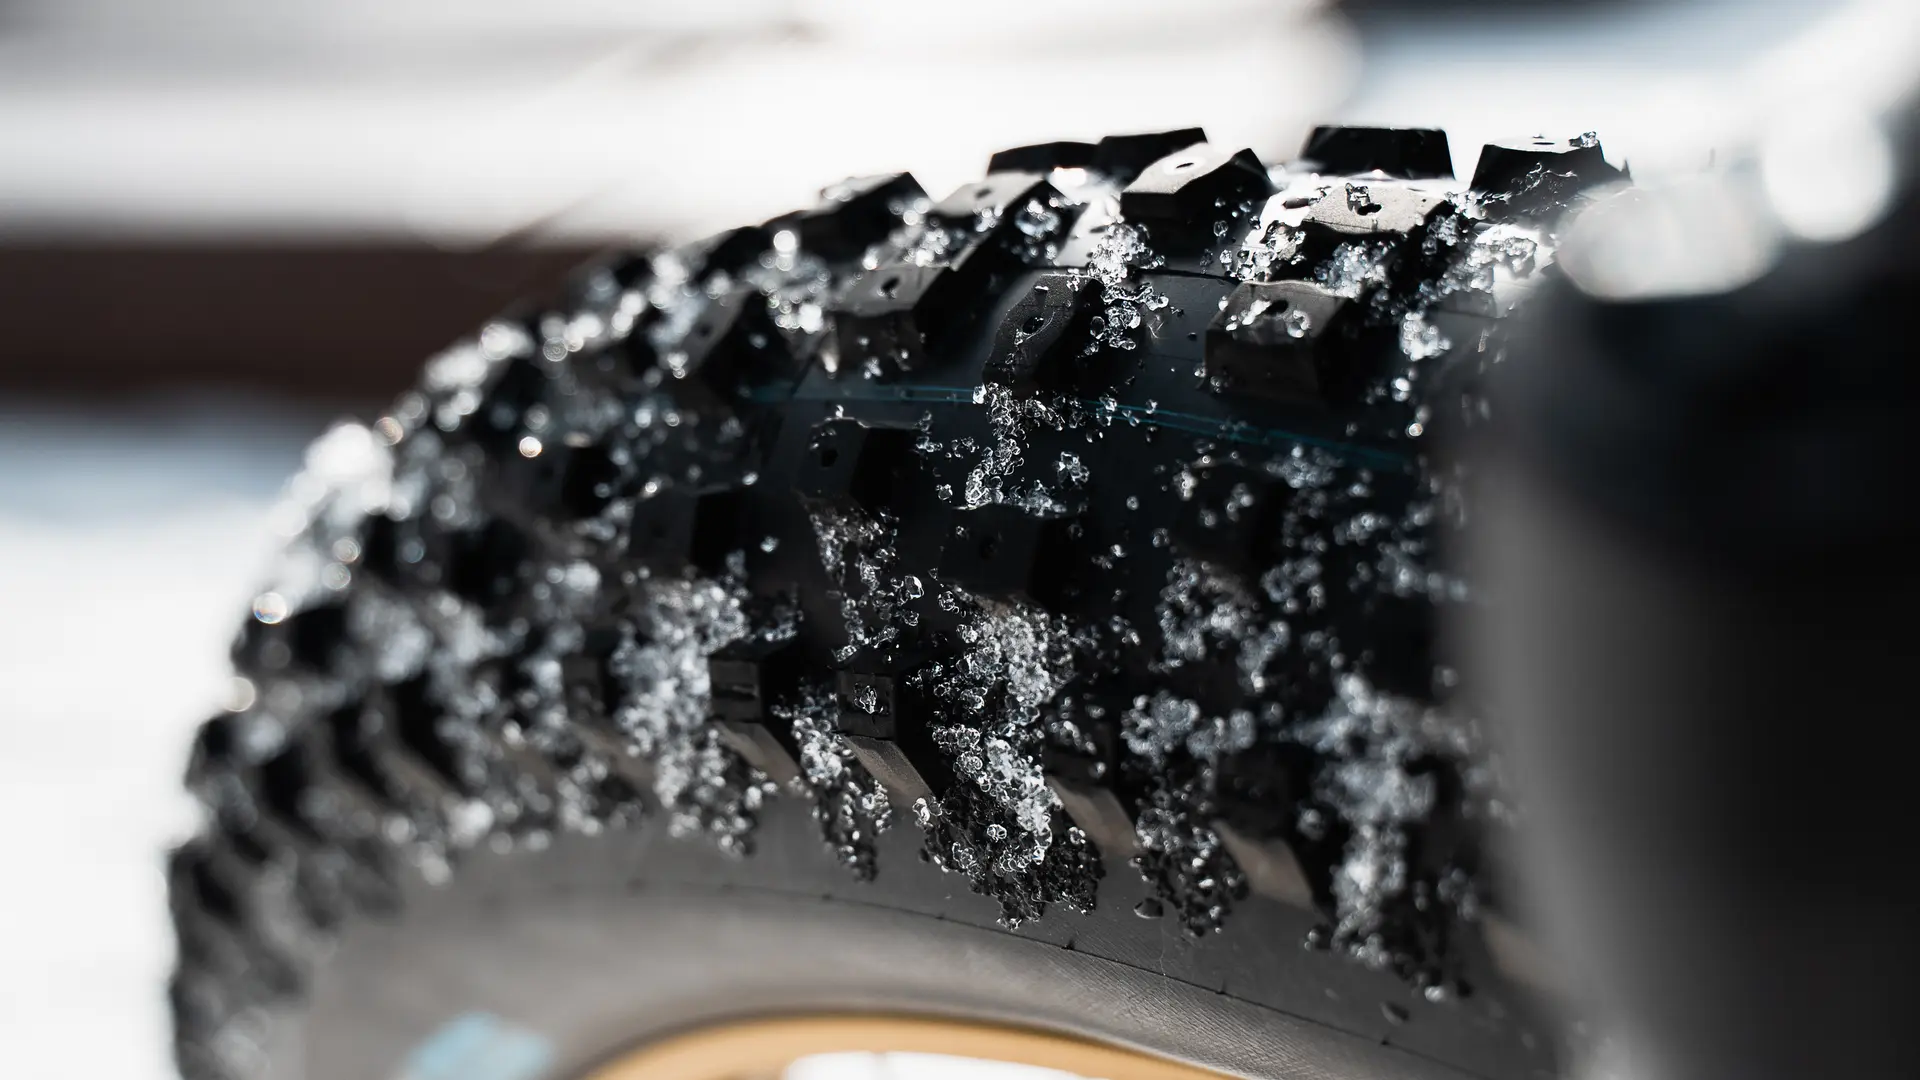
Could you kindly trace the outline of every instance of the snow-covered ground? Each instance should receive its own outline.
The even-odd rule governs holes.
[[[264,522],[274,496],[328,416],[277,413],[248,402],[189,405],[135,414],[54,411],[0,402],[0,820],[8,823],[0,895],[0,1038],[17,1076],[98,1080],[158,1080],[171,1075],[163,983],[172,950],[160,867],[163,849],[189,829],[194,811],[178,785],[192,725],[216,709],[227,686],[225,648],[274,548]]]

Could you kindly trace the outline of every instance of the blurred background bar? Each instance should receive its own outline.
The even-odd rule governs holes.
[[[1304,0],[1097,0],[902,4],[886,0],[707,0],[695,5],[616,0],[431,0],[397,5],[386,0],[177,0],[15,0],[0,64],[10,105],[0,115],[0,144],[12,165],[3,186],[9,228],[62,231],[415,237],[449,246],[483,245],[521,234],[598,242],[642,232],[720,227],[781,211],[809,192],[846,175],[914,165],[933,188],[963,183],[1000,144],[1122,125],[1174,125],[1206,113],[1224,137],[1278,151],[1344,91],[1350,60],[1337,26]]]

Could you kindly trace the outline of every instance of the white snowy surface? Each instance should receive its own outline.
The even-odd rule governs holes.
[[[912,168],[931,192],[972,178],[990,150],[1026,141],[1202,123],[1217,141],[1284,157],[1313,123],[1331,120],[1448,126],[1464,176],[1485,137],[1600,130],[1611,155],[1643,177],[1690,172],[1808,106],[1878,109],[1912,85],[1920,7],[1909,0],[1681,0],[1658,4],[1548,5],[1471,22],[1451,8],[1354,31],[1327,0],[970,0],[961,16],[949,4],[862,0],[552,0],[535,6],[508,0],[173,0],[8,0],[0,37],[0,234],[362,234],[416,236],[459,247],[522,233],[596,238],[720,227],[783,210],[848,173]],[[783,182],[769,182],[767,162],[780,161]]]
[[[1024,142],[1202,123],[1218,139],[1282,154],[1336,104],[1352,71],[1351,43],[1311,0],[972,0],[964,6],[873,0],[551,0],[534,6],[509,0],[173,0],[162,8],[136,0],[8,0],[0,37],[0,234],[256,233],[418,235],[451,245],[480,244],[525,230],[584,238],[721,228],[786,210],[844,175],[910,169],[936,195],[975,177],[991,151]]]
[[[0,1038],[13,1077],[154,1080],[171,1077],[164,983],[172,951],[161,870],[162,851],[190,829],[194,811],[178,785],[192,725],[216,709],[226,688],[225,648],[273,552],[265,511],[327,416],[274,414],[242,402],[143,413],[55,412],[0,401],[0,815],[7,837],[0,879]]]

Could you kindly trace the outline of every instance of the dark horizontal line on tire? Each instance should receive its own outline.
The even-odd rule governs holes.
[[[1172,410],[1116,403],[1110,405],[1095,399],[1071,398],[1089,411],[1123,414],[1149,426],[1268,448],[1284,448],[1297,444],[1318,448],[1376,467],[1411,473],[1417,469],[1415,459],[1409,455],[1323,438],[1286,429],[1256,425],[1240,420],[1225,420]],[[862,393],[795,393],[793,383],[774,383],[743,389],[743,397],[756,403],[771,404],[787,401],[829,401],[926,402],[946,404],[973,404],[975,388],[922,385],[885,387]]]

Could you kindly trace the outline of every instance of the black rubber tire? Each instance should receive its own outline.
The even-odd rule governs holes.
[[[850,181],[814,209],[660,254],[621,254],[585,271],[557,305],[503,318],[442,356],[385,418],[327,435],[289,498],[306,526],[235,646],[241,702],[201,730],[188,772],[207,824],[169,863],[181,961],[173,984],[179,1064],[188,1078],[394,1076],[482,1026],[524,1051],[523,1077],[565,1077],[648,1034],[726,1016],[848,1007],[978,1015],[1090,1034],[1253,1077],[1552,1075],[1559,1053],[1492,863],[1505,803],[1434,637],[1441,607],[1472,600],[1434,557],[1460,507],[1428,443],[1478,414],[1475,378],[1499,353],[1502,319],[1550,260],[1552,216],[1616,176],[1592,138],[1489,147],[1464,191],[1440,132],[1322,128],[1287,171],[1205,144],[1198,130],[1023,148],[996,155],[987,179],[935,204],[905,175]]]

